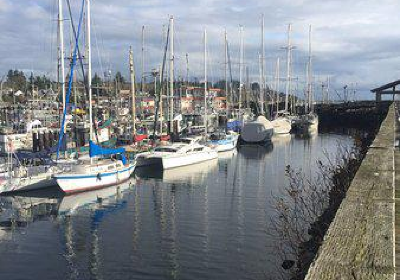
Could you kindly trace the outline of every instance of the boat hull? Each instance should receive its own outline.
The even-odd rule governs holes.
[[[289,119],[283,118],[278,118],[270,122],[272,123],[274,130],[274,135],[276,135],[289,134],[292,128],[291,122]]]
[[[212,151],[208,151],[190,154],[178,154],[171,156],[166,157],[160,156],[156,154],[147,153],[137,157],[136,160],[137,167],[146,166],[156,165],[162,167],[164,170],[178,167],[190,165],[218,158],[218,155],[216,151],[210,150]]]
[[[271,139],[274,133],[274,129],[270,121],[268,121],[265,117],[261,116],[259,116],[256,121],[252,121],[244,124],[242,131],[241,130],[240,141],[242,143],[255,144],[259,143],[263,143],[271,141]]]
[[[120,184],[128,180],[133,172],[136,165],[131,165],[129,166],[125,166],[123,169],[110,172],[96,173],[79,174],[59,175],[54,176],[57,184],[63,192],[68,193],[72,193],[85,191],[98,189]]]
[[[236,136],[231,136],[230,138],[221,140],[211,141],[210,145],[213,149],[219,153],[224,152],[230,151],[235,149],[237,145],[238,140],[238,136],[234,135]]]
[[[6,182],[2,185],[2,189],[0,193],[5,193],[22,192],[36,190],[43,189],[51,187],[58,185],[57,184],[56,180],[50,176],[45,177],[43,176],[44,177],[32,178],[34,177],[30,178],[14,179],[16,180],[10,184]]]

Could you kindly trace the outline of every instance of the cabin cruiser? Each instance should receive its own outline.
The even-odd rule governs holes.
[[[209,147],[200,144],[201,137],[196,138],[182,138],[172,144],[163,146],[156,147],[153,151],[138,154],[136,158],[136,167],[153,165],[160,166],[163,170],[167,169],[199,163],[217,158],[218,156],[217,152]]]
[[[274,133],[274,128],[271,121],[267,120],[264,116],[258,116],[256,120],[247,122],[245,122],[241,131],[240,139],[242,143],[243,142],[251,144],[252,143],[256,144],[257,143],[263,143],[271,141],[271,139]]]

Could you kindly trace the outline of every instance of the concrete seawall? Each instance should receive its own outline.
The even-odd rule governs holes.
[[[396,179],[400,179],[395,171],[395,162],[400,172],[400,152],[394,150],[395,126],[395,109],[392,103],[385,119],[382,123],[379,131],[351,184],[346,196],[336,214],[335,218],[331,224],[318,253],[306,276],[306,280],[383,279],[395,279],[395,186],[400,184],[395,184]]]

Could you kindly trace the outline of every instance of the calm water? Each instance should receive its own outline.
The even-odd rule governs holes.
[[[154,172],[142,169],[137,172],[136,178],[118,188],[114,187],[102,190],[64,197],[57,192],[38,192],[23,197],[0,197],[0,279],[219,279],[265,279],[275,273],[279,261],[268,231],[271,215],[271,196],[279,194],[285,183],[285,166],[290,165],[295,168],[302,168],[308,177],[315,175],[315,163],[317,159],[325,160],[324,152],[335,153],[339,143],[353,146],[353,141],[349,136],[330,134],[320,134],[307,139],[300,139],[287,137],[274,142],[273,147],[243,147],[236,153],[224,154],[220,159],[202,164],[164,172]]]

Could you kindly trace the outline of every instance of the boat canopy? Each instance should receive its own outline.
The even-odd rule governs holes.
[[[127,162],[125,155],[125,148],[120,148],[114,149],[104,148],[95,144],[93,141],[90,141],[89,143],[90,151],[89,149],[89,154],[91,158],[100,155],[108,155],[121,154],[123,164],[125,165]]]

